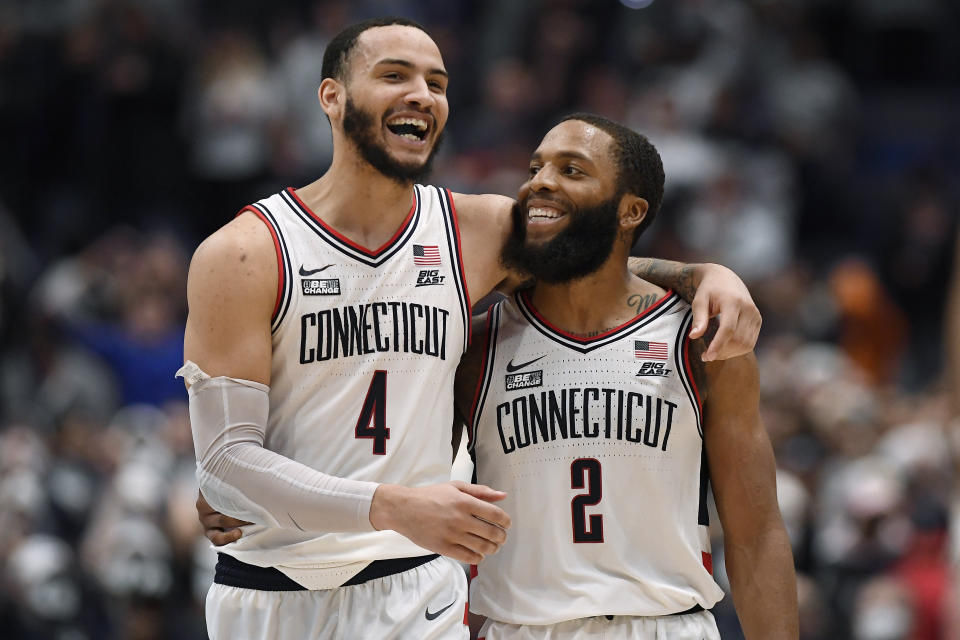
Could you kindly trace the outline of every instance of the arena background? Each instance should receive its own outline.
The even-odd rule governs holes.
[[[328,39],[349,21],[391,13],[422,21],[440,45],[450,72],[451,120],[433,181],[456,190],[515,194],[532,148],[556,116],[576,110],[595,111],[628,124],[652,138],[665,160],[668,192],[662,212],[636,252],[687,261],[712,260],[731,266],[747,281],[765,317],[760,345],[764,419],[777,452],[780,503],[792,539],[800,583],[803,639],[934,639],[960,636],[949,568],[958,544],[949,535],[958,435],[957,392],[950,387],[948,325],[960,332],[960,310],[946,323],[957,232],[960,155],[960,5],[949,0],[486,0],[373,1],[3,0],[0,4],[0,569],[0,636],[13,639],[204,638],[201,601],[211,578],[212,554],[195,521],[192,447],[183,388],[171,375],[181,362],[186,269],[192,248],[245,204],[285,186],[301,186],[321,175],[330,157],[330,130],[316,102],[322,51]],[[724,639],[741,637],[729,596],[715,611]]]

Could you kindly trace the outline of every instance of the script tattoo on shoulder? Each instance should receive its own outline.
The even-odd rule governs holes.
[[[627,305],[636,311],[637,316],[638,315],[651,306],[658,300],[658,296],[651,294],[632,294],[627,299]]]

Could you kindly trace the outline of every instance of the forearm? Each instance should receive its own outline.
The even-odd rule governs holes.
[[[734,602],[746,639],[773,640],[785,639],[794,640],[798,637],[798,609],[796,581],[791,550],[788,537],[781,522],[770,526],[767,530],[740,543],[728,540],[725,544],[725,560]]]
[[[628,261],[628,268],[634,274],[662,288],[674,290],[688,302],[692,301],[695,295],[699,281],[696,264],[687,264],[673,261],[650,258],[630,257]]]
[[[329,532],[372,531],[373,527],[369,520],[370,505],[378,484],[330,476],[263,447],[269,404],[266,385],[225,377],[210,378],[189,363],[181,371],[191,382],[189,408],[197,461],[197,476],[203,495],[216,510],[231,516],[255,523],[304,531]]]
[[[370,504],[378,483],[358,481],[328,475],[266,449],[255,443],[238,443],[216,451],[209,459],[197,463],[197,476],[200,488],[210,505],[220,512],[247,521],[281,528],[322,533],[370,531],[374,530],[369,518]]]

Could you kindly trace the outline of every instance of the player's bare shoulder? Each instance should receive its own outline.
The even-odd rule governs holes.
[[[270,321],[275,304],[279,276],[276,255],[270,230],[255,215],[245,212],[207,238],[195,251],[188,274],[187,293],[189,311],[184,340],[184,356],[201,366],[210,375],[224,375],[269,383],[270,363]]]
[[[204,301],[194,299],[194,294],[217,297],[236,290],[239,295],[258,297],[276,294],[278,279],[277,260],[272,236],[266,225],[250,212],[245,212],[216,231],[199,245],[192,258],[188,278],[188,297],[191,303]]]
[[[511,212],[515,201],[505,196],[492,194],[477,195],[454,193],[453,199],[457,214],[466,273],[472,300],[478,300],[491,291],[506,277],[507,273],[500,261],[501,250],[510,232],[511,226]]]

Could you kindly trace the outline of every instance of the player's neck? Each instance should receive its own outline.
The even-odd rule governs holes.
[[[412,184],[403,184],[388,178],[372,167],[358,158],[354,161],[337,158],[321,178],[306,186],[296,190],[297,194],[311,210],[329,225],[353,241],[368,248],[377,248],[390,239],[408,216],[414,197]]]
[[[631,274],[626,265],[626,256],[616,255],[607,260],[598,271],[578,280],[557,284],[538,283],[531,294],[534,306],[551,324],[575,335],[587,337],[598,335],[628,322],[652,304],[663,295],[663,290]]]

